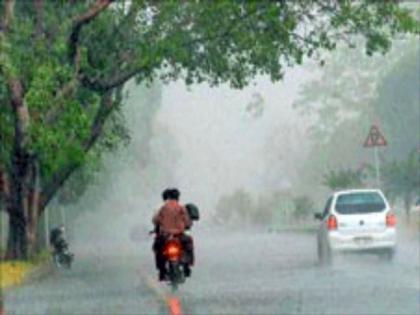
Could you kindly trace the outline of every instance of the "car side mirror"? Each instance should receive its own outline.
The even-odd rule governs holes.
[[[323,218],[322,213],[315,213],[314,216],[314,218],[318,220],[322,220]]]

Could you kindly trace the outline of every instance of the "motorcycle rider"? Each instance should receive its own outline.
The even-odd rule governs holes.
[[[184,271],[186,278],[191,275],[191,267],[194,263],[193,238],[184,232],[191,227],[192,222],[185,207],[179,203],[180,191],[175,188],[169,188],[163,191],[162,196],[164,203],[162,206],[154,216],[152,221],[155,226],[156,235],[153,247],[155,254],[156,267],[159,272],[159,280],[162,281],[166,279],[165,257],[163,255],[163,248],[168,237],[172,235],[179,238],[185,251],[187,257],[187,261],[184,265]]]
[[[50,233],[50,243],[56,253],[65,252],[68,248],[68,243],[66,239],[65,232],[65,226],[63,225],[59,225],[61,226],[52,229]]]

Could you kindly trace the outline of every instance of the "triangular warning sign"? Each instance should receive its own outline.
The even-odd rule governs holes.
[[[387,146],[387,141],[384,136],[380,131],[378,126],[374,125],[373,124],[366,139],[364,143],[364,147]]]

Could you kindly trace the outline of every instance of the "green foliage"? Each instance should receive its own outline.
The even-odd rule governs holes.
[[[243,190],[238,190],[230,195],[222,196],[217,204],[216,209],[215,220],[219,223],[227,225],[236,225],[240,226],[247,225],[267,225],[271,220],[273,213],[273,208],[266,198],[260,198],[255,201],[250,193]]]
[[[406,209],[409,210],[414,200],[418,195],[420,191],[420,155],[418,151],[412,151],[404,160],[395,160],[386,164],[383,169],[382,176],[384,189],[391,198],[392,199],[401,199],[404,201]]]
[[[51,258],[51,253],[49,249],[43,249],[38,252],[32,257],[30,258],[30,262],[35,265],[38,266],[44,264],[46,264]]]
[[[127,88],[125,107],[119,109],[111,115],[106,124],[102,135],[97,144],[87,155],[83,165],[65,184],[57,195],[57,201],[64,206],[77,203],[90,185],[94,184],[96,189],[104,189],[112,182],[116,180],[115,175],[102,171],[107,168],[106,153],[113,152],[113,165],[121,163],[124,170],[135,168],[138,182],[134,183],[127,183],[126,191],[134,190],[134,195],[138,195],[142,184],[151,185],[151,182],[156,181],[157,171],[151,156],[151,142],[155,135],[154,124],[157,111],[161,105],[162,87],[158,84],[154,84],[150,87],[130,85]],[[90,200],[85,202],[90,203],[89,210],[96,209],[95,204],[99,203],[102,195],[97,200],[93,192]],[[86,210],[84,207],[80,208],[74,207],[72,213],[68,216],[75,217],[81,212]],[[162,145],[167,153],[169,149],[169,144]],[[127,147],[130,141],[132,146]]]
[[[340,47],[330,55],[319,77],[303,85],[299,98],[295,105],[302,115],[307,118],[310,126],[308,132],[312,144],[307,162],[301,172],[301,184],[309,193],[328,169],[358,168],[363,165],[373,163],[373,153],[362,146],[372,123],[378,124],[388,141],[388,147],[379,149],[380,159],[384,161],[391,158],[404,158],[419,142],[418,120],[420,109],[418,105],[419,67],[419,48],[417,38],[409,37],[404,40],[396,41],[392,50],[385,56],[365,57],[361,51],[356,49],[350,50]]]
[[[362,34],[366,40],[366,50],[370,54],[376,51],[385,51],[389,49],[391,36],[396,32],[416,32],[417,24],[406,10],[391,2],[381,3],[368,1],[354,2],[344,2],[339,6],[321,5],[315,1],[311,2],[245,2],[239,3],[231,1],[203,2],[195,2],[191,1],[182,3],[163,1],[157,3],[133,1],[138,14],[134,24],[123,14],[124,10],[108,10],[87,27],[82,40],[87,52],[87,61],[82,70],[90,77],[99,76],[112,76],[132,68],[141,69],[136,76],[139,81],[159,76],[165,79],[183,78],[188,83],[207,81],[213,84],[228,82],[235,87],[243,87],[257,74],[268,74],[274,81],[282,78],[285,65],[301,64],[305,56],[311,56],[319,49],[334,49],[337,42],[345,40],[352,34]],[[298,30],[305,25],[313,30],[304,34]],[[317,15],[312,14],[315,10],[319,10]],[[121,59],[121,63],[114,62]]]
[[[137,83],[148,82],[158,78],[167,81],[181,78],[188,84],[206,81],[213,85],[228,83],[237,88],[242,88],[257,75],[269,75],[273,81],[282,79],[286,66],[301,64],[306,57],[314,57],[321,51],[334,49],[338,43],[347,41],[359,33],[364,38],[367,53],[388,51],[393,34],[397,32],[418,32],[418,22],[410,16],[409,12],[394,2],[358,1],[344,1],[336,5],[314,1],[283,2],[255,1],[240,2],[230,1],[203,2],[191,1],[118,1],[85,23],[77,24],[78,19],[91,9],[92,1],[82,2],[44,0],[41,34],[37,33],[37,15],[33,3],[28,1],[16,1],[10,31],[0,34],[0,138],[1,142],[0,163],[9,166],[14,138],[14,113],[9,109],[10,97],[7,87],[11,78],[19,79],[24,87],[24,100],[29,108],[30,124],[28,152],[39,159],[43,183],[49,183],[67,171],[88,161],[89,144],[97,118],[111,118],[107,131],[101,134],[98,151],[115,148],[115,142],[128,139],[124,124],[118,114],[109,116],[102,114],[100,102],[107,94],[117,104],[124,100],[117,94],[129,79],[135,78]]]
[[[401,59],[392,66],[389,72],[379,84],[377,92],[378,96],[373,105],[373,109],[377,112],[381,122],[381,126],[389,144],[387,152],[387,160],[394,159],[406,159],[410,152],[417,148],[420,142],[420,130],[419,126],[420,112],[420,96],[419,92],[420,80],[420,72],[419,47],[417,44],[417,49],[406,50]]]
[[[222,225],[239,226],[274,226],[291,224],[297,220],[304,220],[310,218],[314,208],[314,204],[310,197],[305,195],[300,195],[293,198],[287,193],[282,191],[267,193],[262,195],[257,198],[245,190],[239,189],[231,194],[222,196],[219,200],[216,206],[216,212],[214,218],[215,222]]]
[[[337,171],[331,170],[323,176],[323,180],[322,184],[331,189],[332,190],[344,189],[353,188],[360,188],[363,184],[363,174],[361,170],[341,169]]]
[[[294,206],[294,210],[293,214],[296,219],[303,219],[311,217],[311,215],[314,211],[315,207],[314,203],[310,198],[310,197],[302,195],[303,196],[298,196],[293,199]]]
[[[233,194],[224,196],[221,197],[216,207],[216,219],[220,222],[224,224],[228,224],[233,222],[248,223],[249,221],[249,214],[254,206],[252,198],[249,193],[242,190],[236,190]]]

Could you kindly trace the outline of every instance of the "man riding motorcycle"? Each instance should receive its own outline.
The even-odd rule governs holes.
[[[184,265],[184,271],[186,278],[191,275],[191,267],[194,263],[193,238],[184,232],[188,229],[192,226],[192,222],[185,207],[179,203],[180,191],[175,188],[169,189],[168,187],[162,194],[164,204],[154,216],[152,221],[155,226],[156,235],[153,249],[155,254],[156,266],[159,272],[159,280],[163,282],[166,278],[166,273],[165,258],[163,254],[163,248],[168,237],[173,236],[179,238],[185,251],[186,255],[187,261]]]
[[[53,253],[52,253],[54,261],[57,265],[64,266],[70,268],[74,256],[69,250],[69,245],[66,239],[65,230],[64,224],[51,230],[50,235],[50,243],[53,249]]]
[[[65,229],[64,225],[59,225],[61,226],[52,229],[50,233],[50,243],[53,248],[55,252],[61,252],[68,248],[68,243],[65,236]]]

